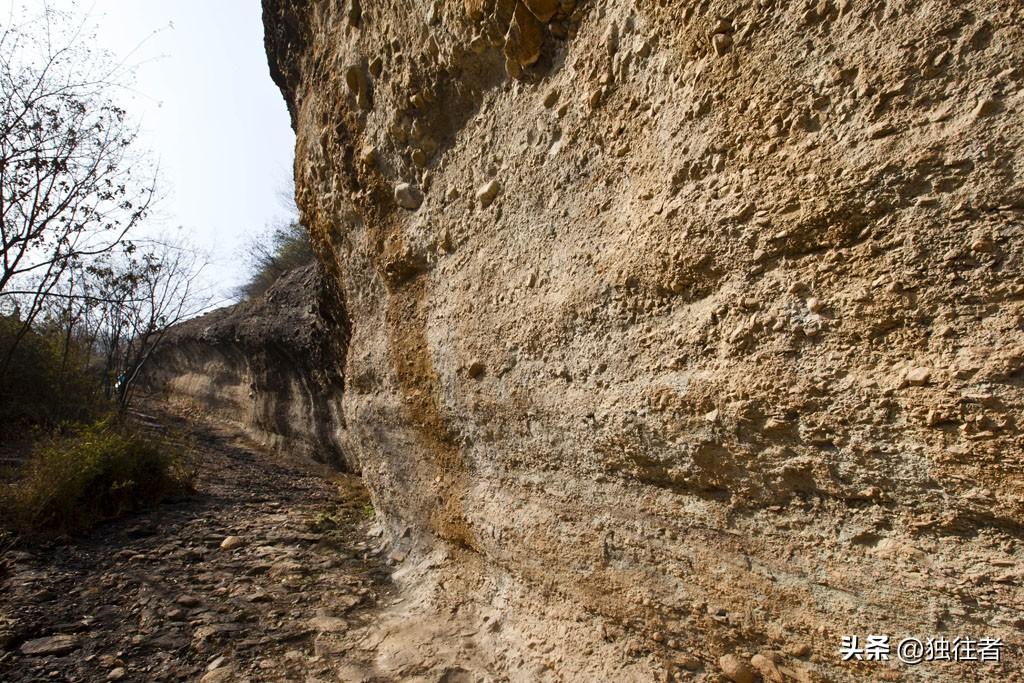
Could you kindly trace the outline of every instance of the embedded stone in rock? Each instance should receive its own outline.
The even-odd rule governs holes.
[[[485,364],[478,360],[474,360],[467,368],[467,372],[468,376],[474,379],[480,379],[485,374],[486,370]]]
[[[80,645],[80,640],[78,636],[74,635],[56,635],[27,641],[21,645],[20,650],[24,655],[30,656],[63,655],[78,649]]]
[[[398,183],[394,189],[394,197],[399,206],[408,210],[416,210],[422,205],[423,199],[423,194],[415,187],[407,183]]]
[[[558,9],[558,0],[524,0],[524,3],[530,11],[542,22],[547,22],[554,16]]]
[[[731,20],[720,16],[713,32],[726,34],[733,33],[735,29]]]
[[[359,161],[366,165],[372,165],[376,160],[377,151],[375,146],[371,145],[364,145],[359,152]]]
[[[905,376],[907,383],[913,386],[923,386],[929,383],[931,375],[931,369],[924,367],[916,367],[908,370]]]
[[[980,98],[972,114],[972,118],[980,118],[988,116],[994,113],[998,110],[998,102],[992,98],[986,98]]]
[[[605,33],[603,39],[608,56],[611,58],[617,53],[619,46],[619,33],[617,23],[612,22]]]
[[[972,241],[971,246],[972,251],[979,253],[988,253],[993,251],[994,245],[991,239],[986,236],[979,236]]]
[[[504,53],[508,61],[523,66],[528,66],[536,62],[540,56],[544,35],[544,30],[543,26],[534,15],[521,3],[517,3],[512,20],[505,38]]]
[[[494,200],[500,190],[500,185],[497,180],[492,180],[478,188],[476,194],[476,198],[479,200],[481,208],[487,208]]]
[[[423,253],[406,246],[399,252],[386,257],[383,264],[383,274],[390,285],[399,285],[410,280],[428,268],[428,263]]]
[[[372,107],[369,94],[369,81],[363,67],[354,65],[347,68],[345,76],[347,85],[351,92],[356,96],[357,104],[360,109],[367,110]]]
[[[881,122],[868,129],[867,134],[869,138],[873,140],[888,137],[894,135],[898,132],[897,128],[891,124],[886,122]]]
[[[729,34],[719,33],[713,36],[712,40],[712,44],[716,54],[720,56],[726,54],[732,49],[733,43],[733,39]]]

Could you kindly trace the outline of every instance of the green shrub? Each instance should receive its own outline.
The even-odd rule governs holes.
[[[0,378],[0,441],[12,441],[34,431],[50,431],[63,422],[88,422],[96,419],[111,405],[104,395],[100,377],[86,365],[87,350],[75,343],[64,349],[64,339],[60,331],[42,326],[22,332],[22,322],[18,316],[0,314],[0,362],[11,355],[6,371]]]
[[[51,530],[65,532],[85,531],[98,522],[153,505],[166,497],[190,490],[192,476],[184,455],[180,450],[132,433],[105,421],[86,427],[75,429],[69,435],[50,438],[38,444],[16,480],[5,485],[0,494],[0,509],[5,525],[17,531]]]

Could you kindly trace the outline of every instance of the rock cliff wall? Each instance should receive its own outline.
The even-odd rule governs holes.
[[[172,328],[144,369],[141,385],[176,401],[183,401],[206,413],[243,427],[250,435],[275,448],[328,463],[349,471],[358,471],[358,462],[347,454],[340,440],[346,426],[340,410],[344,383],[338,363],[343,361],[347,345],[347,321],[343,305],[317,267],[309,266],[288,272],[261,297],[209,313]]]
[[[518,680],[646,680],[727,674],[734,680],[858,680],[906,674],[896,662],[840,662],[843,635],[998,637],[1006,642],[1003,665],[925,663],[912,672],[922,680],[1001,680],[1021,674],[1024,549],[1024,263],[1024,8],[1017,2],[865,0],[690,2],[602,0],[263,0],[271,72],[288,102],[297,136],[296,195],[321,259],[344,297],[352,325],[349,352],[332,367],[345,376],[341,448],[359,462],[411,584],[437,582],[415,605],[444,605],[457,592],[476,600],[461,612],[484,620],[470,638],[490,655],[462,666]],[[401,662],[384,653],[380,667],[402,676]]]

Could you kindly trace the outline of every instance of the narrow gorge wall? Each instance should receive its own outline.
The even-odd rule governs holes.
[[[345,300],[352,325],[349,351],[328,367],[345,375],[339,448],[357,460],[410,576],[440,575],[435,602],[455,592],[473,596],[491,621],[473,637],[491,655],[477,666],[515,680],[650,680],[729,671],[735,680],[896,680],[909,671],[920,680],[1005,680],[1021,675],[1024,590],[1024,276],[1024,7],[992,0],[677,2],[643,0],[263,0],[271,72],[288,101],[297,136],[296,195],[320,256]],[[1003,665],[839,662],[842,635],[1002,637]]]
[[[255,438],[281,451],[327,463],[351,471],[358,471],[358,462],[346,453],[340,439],[346,428],[340,405],[345,382],[339,370],[347,347],[348,323],[342,302],[317,267],[309,266],[286,273],[266,293],[248,301],[217,310],[172,328],[142,371],[141,385],[148,390],[239,426]]]

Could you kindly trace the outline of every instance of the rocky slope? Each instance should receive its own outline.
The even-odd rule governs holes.
[[[179,416],[147,404],[153,414],[131,414],[133,427],[169,435],[195,457],[195,494],[167,501],[156,509],[106,523],[93,533],[69,543],[67,538],[22,538],[15,551],[5,545],[0,554],[0,680],[9,683],[80,681],[239,683],[246,681],[352,680],[348,672],[359,669],[363,653],[358,643],[374,620],[376,606],[393,598],[385,563],[364,531],[369,523],[367,499],[359,478],[322,465],[265,451],[236,430],[219,423],[209,424],[194,414]]]
[[[286,273],[262,296],[233,306],[222,308],[172,328],[144,369],[141,385],[175,402],[183,402],[245,429],[251,436],[272,447],[316,459],[352,471],[358,471],[358,462],[347,454],[339,438],[346,426],[339,409],[344,383],[337,361],[344,359],[349,325],[341,301],[317,267],[309,266]]]
[[[492,657],[467,668],[514,680],[755,680],[1006,680],[1021,675],[1024,590],[1024,389],[1024,7],[994,0],[646,1],[600,0],[263,0],[271,72],[288,102],[297,136],[296,195],[320,256],[345,300],[352,327],[351,345],[329,368],[345,375],[338,446],[358,461],[392,538],[408,555],[402,576],[424,621],[453,593],[475,596],[477,611],[462,609],[460,619],[488,619],[472,638]],[[1003,664],[927,662],[912,668],[896,662],[895,643],[907,636],[1003,638]],[[841,636],[891,635],[892,662],[841,662]],[[401,667],[382,654],[381,670],[400,677]]]

